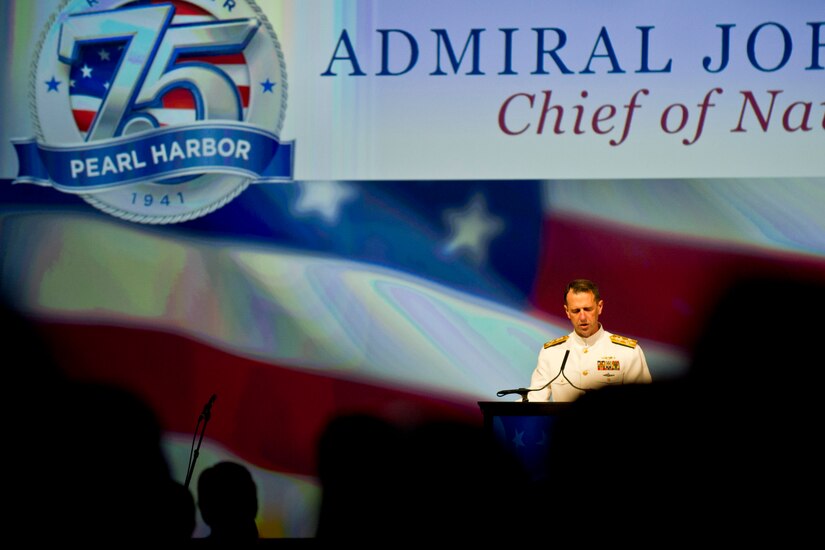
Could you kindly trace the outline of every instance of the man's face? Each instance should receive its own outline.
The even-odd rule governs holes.
[[[565,307],[565,311],[573,326],[576,333],[582,338],[586,338],[597,332],[600,326],[598,320],[599,316],[602,312],[603,300],[596,302],[594,294],[591,292],[574,293],[572,290],[567,293]]]

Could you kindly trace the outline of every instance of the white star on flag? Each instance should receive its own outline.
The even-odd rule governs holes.
[[[474,262],[479,265],[486,260],[490,240],[502,232],[504,228],[504,222],[499,218],[490,214],[487,209],[486,202],[482,194],[475,194],[463,209],[450,209],[445,211],[444,216],[445,221],[449,228],[448,242],[444,245],[444,252],[451,255],[463,252]]]
[[[350,186],[340,181],[317,181],[313,182],[299,182],[299,194],[293,209],[293,214],[305,216],[318,213],[327,224],[334,224],[338,221],[343,204],[354,199],[357,192]]]

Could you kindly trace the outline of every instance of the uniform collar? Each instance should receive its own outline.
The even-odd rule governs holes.
[[[606,332],[601,324],[597,332],[587,338],[581,338],[574,330],[571,334],[571,340],[579,347],[591,347],[595,345],[606,333]]]

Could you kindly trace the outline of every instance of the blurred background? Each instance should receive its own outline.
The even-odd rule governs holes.
[[[205,216],[175,224],[151,225],[122,220],[92,206],[80,196],[30,184],[13,184],[18,166],[9,139],[35,135],[28,97],[33,48],[59,2],[3,2],[5,54],[0,195],[0,286],[5,297],[44,330],[63,370],[78,379],[110,382],[135,392],[157,412],[173,477],[183,482],[198,415],[211,394],[217,394],[195,474],[223,459],[246,463],[259,487],[259,530],[263,537],[313,537],[320,494],[316,468],[318,436],[330,420],[343,413],[368,412],[405,425],[431,418],[482,423],[477,401],[496,400],[497,390],[527,385],[543,343],[571,331],[561,305],[565,282],[582,276],[598,282],[605,304],[601,321],[609,331],[640,340],[655,380],[681,376],[690,365],[690,350],[720,292],[738,276],[798,274],[825,281],[825,195],[824,46],[811,43],[814,21],[825,21],[821,2],[800,2],[778,14],[780,2],[760,2],[735,31],[740,57],[749,32],[761,22],[778,21],[798,39],[787,70],[755,71],[739,58],[727,74],[691,76],[705,50],[673,39],[650,60],[658,68],[674,58],[673,76],[638,74],[639,25],[678,25],[657,3],[635,2],[629,13],[592,16],[604,4],[589,2],[579,15],[560,1],[540,12],[548,26],[565,27],[574,49],[603,53],[592,62],[600,74],[538,80],[526,70],[511,81],[490,76],[434,78],[423,69],[387,83],[370,74],[359,80],[324,76],[343,27],[371,42],[363,64],[381,52],[374,29],[400,25],[405,13],[399,3],[259,2],[282,42],[291,91],[282,138],[296,143],[294,181],[251,185],[228,204]],[[611,93],[621,114],[630,95],[610,90],[606,44],[595,40],[602,25],[616,31],[611,44],[627,68],[615,89],[651,88],[651,102],[684,100],[694,110],[713,81],[726,87],[727,110],[734,127],[743,102],[738,90],[759,85],[759,94],[779,86],[798,101],[811,101],[810,131],[784,132],[754,130],[737,142],[723,122],[709,121],[705,134],[690,150],[671,135],[638,127],[637,142],[611,148],[601,136],[537,135],[503,145],[497,158],[472,146],[478,126],[494,145],[503,139],[496,122],[501,101],[517,91],[538,94],[551,85],[575,104],[585,86],[595,95]],[[463,46],[469,26],[520,26],[525,37],[537,12],[519,2],[507,16],[491,1],[456,28],[466,1],[432,11],[417,6],[405,29],[451,27]],[[741,21],[731,6],[688,18],[686,24],[718,38],[718,24]],[[787,329],[779,298],[776,310],[754,325],[754,333],[771,336]],[[783,37],[776,24],[763,30],[765,53],[755,53],[764,65],[779,65],[768,47]],[[482,88],[473,102],[488,105],[449,116],[452,98]],[[401,130],[385,116],[394,109],[402,116],[423,115]],[[681,69],[682,52],[693,53],[691,69]],[[697,93],[676,95],[684,78]],[[797,126],[803,106],[785,121]],[[588,56],[570,66],[580,73]],[[731,323],[748,322],[731,311]],[[444,93],[427,96],[435,85]],[[199,521],[196,537],[207,532]]]

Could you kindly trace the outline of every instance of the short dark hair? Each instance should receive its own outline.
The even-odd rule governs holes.
[[[596,283],[587,279],[575,279],[566,285],[564,293],[564,302],[566,305],[566,298],[568,293],[572,290],[574,294],[586,292],[592,292],[596,302],[601,300],[599,289]]]

